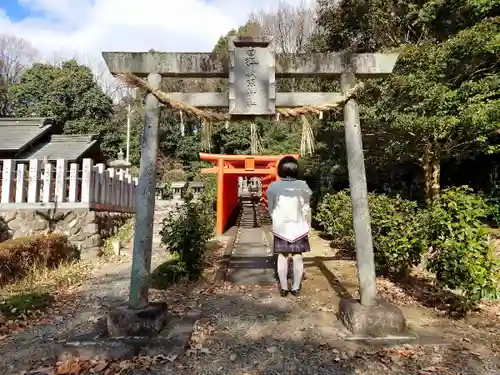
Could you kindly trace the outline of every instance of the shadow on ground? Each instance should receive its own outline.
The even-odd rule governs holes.
[[[496,363],[485,366],[473,352],[459,352],[460,348],[453,346],[420,345],[392,348],[349,342],[342,339],[341,331],[332,312],[323,312],[303,308],[308,305],[307,296],[297,299],[277,297],[275,292],[250,288],[242,292],[230,291],[205,297],[197,302],[202,304],[203,315],[198,324],[198,332],[193,336],[192,348],[176,362],[157,369],[157,374],[190,374],[194,375],[231,374],[265,375],[278,374],[344,375],[357,374],[425,374],[421,370],[434,368],[440,373],[445,374],[447,368],[460,368],[461,374],[477,374],[500,369]]]
[[[410,297],[417,301],[423,306],[439,310],[448,312],[449,316],[457,319],[465,317],[462,305],[461,297],[447,290],[444,290],[427,279],[421,276],[413,275],[409,275],[403,278],[390,275],[389,279],[396,284]]]
[[[189,349],[181,358],[147,371],[135,370],[129,374],[142,375],[148,374],[205,375],[225,374],[230,375],[260,375],[283,374],[340,375],[363,374],[379,375],[432,373],[491,374],[500,373],[498,358],[490,354],[487,360],[455,343],[447,346],[431,345],[414,345],[406,347],[390,348],[345,341],[342,337],[346,333],[335,318],[336,306],[310,295],[282,298],[275,287],[239,286],[224,285],[220,287],[197,284],[183,289],[177,286],[153,292],[154,299],[166,300],[172,311],[177,310],[201,309],[202,313]],[[84,288],[87,296],[90,291],[93,296],[88,302],[88,308],[67,316],[49,325],[35,327],[17,335],[11,342],[0,344],[0,374],[13,374],[26,368],[27,363],[41,362],[52,354],[55,343],[71,334],[84,333],[90,322],[103,315],[108,307],[124,304],[127,294],[113,289],[128,286],[129,274],[117,270],[116,273],[101,276],[98,281]],[[306,267],[317,267],[324,276],[331,288],[332,301],[351,296],[345,285],[323,263],[333,257],[319,257],[306,261]],[[451,372],[450,368],[460,371]]]
[[[388,275],[383,275],[402,289],[406,295],[417,301],[423,306],[443,311],[447,311],[450,317],[461,318],[464,316],[460,296],[441,288],[425,277],[413,274],[403,276],[390,274]],[[331,248],[335,250],[335,255],[331,257],[324,257],[319,260],[320,263],[315,263],[323,272],[332,285],[332,280],[327,275],[328,271],[325,266],[320,264],[322,261],[352,261],[356,259],[356,255],[355,250],[347,246],[341,246],[328,235],[324,233],[320,232],[319,237],[329,242]]]

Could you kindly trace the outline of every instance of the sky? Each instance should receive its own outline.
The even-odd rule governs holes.
[[[89,60],[100,59],[100,51],[146,51],[150,49],[172,52],[210,52],[220,36],[245,23],[251,11],[276,8],[280,0],[4,0],[0,0],[0,34],[10,34],[27,40],[45,56],[86,56]],[[302,0],[281,0],[286,3],[298,4]]]

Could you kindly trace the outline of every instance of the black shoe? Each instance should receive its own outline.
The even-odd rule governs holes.
[[[287,290],[285,290],[281,289],[280,292],[281,297],[286,297],[288,295],[289,291]]]
[[[298,297],[300,295],[300,291],[298,290],[293,290],[290,292],[293,296]]]

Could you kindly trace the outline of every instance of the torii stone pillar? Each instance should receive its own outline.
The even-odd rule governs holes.
[[[356,255],[360,295],[360,303],[351,299],[342,299],[339,305],[339,315],[345,326],[358,338],[362,339],[372,336],[400,336],[406,329],[406,321],[401,311],[395,306],[385,301],[376,299],[376,280],[373,245],[370,221],[367,186],[358,103],[352,98],[346,102],[343,110],[346,148],[350,191],[352,203],[352,212],[355,237]],[[356,80],[353,71],[349,68],[342,73],[340,80],[342,92],[345,94],[355,86]],[[414,338],[406,336],[410,339]]]
[[[192,106],[211,108],[228,107],[230,116],[240,117],[274,116],[276,107],[291,107],[312,106],[340,99],[355,85],[355,74],[365,78],[385,76],[392,73],[398,54],[352,54],[348,52],[288,56],[275,54],[271,39],[261,38],[231,38],[229,48],[229,65],[224,65],[221,59],[209,53],[172,53],[150,52],[144,53],[102,52],[111,74],[132,73],[141,77],[147,76],[151,86],[157,85],[158,76],[182,78],[228,78],[229,95],[222,93],[168,93],[172,99],[182,101]],[[400,334],[405,328],[405,320],[399,309],[376,298],[376,283],[372,239],[368,206],[366,180],[358,106],[354,98],[350,98],[344,107],[345,129],[349,177],[353,207],[353,222],[356,244],[357,264],[361,301],[343,300],[340,304],[340,316],[345,325],[356,335],[374,335],[379,336]],[[150,272],[152,224],[154,209],[154,185],[150,182],[155,170],[153,159],[157,148],[156,130],[147,126],[157,126],[158,112],[156,98],[149,101],[141,153],[141,174],[134,246],[134,259],[129,306],[133,309],[140,309],[147,305],[147,282],[144,277]],[[341,78],[342,93],[276,93],[275,79],[280,77],[297,78],[306,77]]]
[[[129,308],[134,309],[142,309],[148,306],[149,281],[151,266],[153,234],[153,224],[156,189],[156,161],[158,145],[158,136],[160,109],[159,101],[153,94],[149,93],[146,98],[145,113],[145,122],[141,145],[140,167],[137,193],[135,226],[129,300]],[[150,73],[148,77],[148,83],[156,89],[160,88],[162,76],[157,73]]]

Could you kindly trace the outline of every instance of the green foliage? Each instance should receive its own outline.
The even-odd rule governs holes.
[[[488,208],[483,198],[479,195],[473,194],[471,189],[467,187],[447,189],[430,209],[429,237],[432,248],[428,262],[428,269],[436,274],[436,279],[443,285],[451,289],[461,289],[464,293],[464,308],[467,310],[474,307],[480,299],[498,293],[500,278],[500,264],[493,252],[487,229],[482,222],[486,217]]]
[[[498,227],[500,226],[500,187],[494,186],[488,194],[485,194],[485,199],[487,206],[487,210],[486,215],[488,219],[492,222]]]
[[[119,125],[112,121],[113,112],[112,101],[97,84],[89,67],[79,64],[74,60],[68,60],[59,66],[37,63],[25,70],[21,77],[20,82],[9,87],[8,93],[14,115],[20,117],[36,116],[41,117],[52,117],[63,131],[67,134],[96,134],[101,142],[101,146],[107,156],[113,156],[118,150],[121,138],[120,131],[116,131]]]
[[[347,50],[357,52],[394,51],[400,54],[393,75],[376,80],[367,80],[360,112],[362,125],[366,135],[364,141],[369,170],[376,171],[369,181],[376,184],[375,188],[386,190],[378,181],[378,176],[393,173],[398,164],[408,162],[419,166],[418,176],[429,200],[436,196],[440,188],[440,165],[443,160],[452,157],[458,159],[481,153],[498,152],[498,140],[493,140],[491,135],[500,125],[497,115],[500,109],[500,63],[497,57],[500,51],[499,35],[500,31],[499,2],[478,0],[436,1],[415,1],[347,0],[338,2],[319,1],[316,35],[309,41],[311,51]],[[400,188],[414,188],[411,183]],[[338,157],[333,152],[329,157]]]
[[[173,197],[173,191],[170,183],[165,183],[165,184],[161,190],[161,199],[166,200],[172,199]]]
[[[6,75],[4,73],[6,69],[6,65],[1,56],[0,59],[0,72],[3,74],[0,74],[0,116],[7,116],[10,111],[10,105],[8,95],[8,90],[10,82],[8,82]]]
[[[210,208],[212,208],[212,215],[215,215],[216,210],[217,192],[217,175],[213,174],[203,174],[198,171],[195,175],[193,179],[195,181],[199,181],[204,183],[202,199],[207,209],[208,215],[210,212]]]
[[[369,202],[370,206],[370,213],[372,220],[372,231],[375,253],[375,261],[378,268],[385,273],[394,273],[405,274],[414,266],[418,265],[422,259],[422,255],[429,245],[425,236],[427,225],[425,211],[418,210],[417,203],[397,197],[395,198],[382,194],[371,194]]]
[[[420,263],[423,255],[427,257],[426,268],[435,275],[437,281],[444,287],[463,292],[463,310],[467,311],[475,307],[481,298],[498,296],[500,289],[500,263],[492,251],[487,228],[482,222],[486,217],[488,208],[484,199],[466,187],[447,189],[429,208],[419,209],[414,202],[381,194],[369,193],[369,203],[374,250],[377,269],[384,272],[404,274]],[[352,206],[348,190],[344,190],[337,193],[326,195],[319,204],[316,217],[327,233],[333,237],[340,245],[354,246],[354,237],[352,226]]]
[[[209,206],[207,200],[203,196],[199,201],[193,200],[192,196],[188,194],[183,205],[178,212],[171,212],[168,217],[164,220],[161,232],[162,242],[170,253],[174,255],[178,261],[177,266],[182,268],[182,276],[188,277],[191,280],[195,280],[201,276],[203,269],[204,254],[207,243],[213,235],[214,221],[213,208]]]
[[[0,315],[4,315],[8,317],[17,318],[24,318],[29,315],[34,311],[45,309],[51,305],[56,300],[53,296],[47,293],[38,291],[35,291],[30,293],[13,295],[6,298],[0,299]]]
[[[109,237],[104,240],[104,244],[102,247],[101,256],[105,259],[110,259],[116,255],[116,251],[114,247],[116,242],[119,242],[122,246],[130,242],[133,236],[135,219],[133,218],[124,222],[118,229],[116,233],[114,233]]]
[[[212,52],[218,55],[220,59],[227,59],[228,55],[229,37],[233,36],[246,37],[258,36],[261,34],[262,26],[257,22],[253,21],[249,21],[244,25],[237,29],[233,29],[228,32],[225,36],[221,36],[218,41]]]
[[[371,193],[369,197],[369,203],[375,258],[377,269],[382,272],[404,273],[420,262],[422,254],[426,247],[426,240],[422,235],[425,228],[424,215],[417,209],[417,205],[413,202],[396,197],[396,198],[385,195]],[[317,210],[316,219],[333,239],[339,245],[354,247],[354,237],[352,217],[352,207],[350,195],[348,190],[343,190],[334,194],[326,194],[319,204]]]
[[[250,128],[250,123],[245,121],[231,122],[227,128],[224,123],[217,123],[212,129],[212,137],[211,139],[213,146],[212,152],[226,154],[249,154],[250,152],[251,133]]]
[[[153,288],[162,290],[166,289],[172,285],[181,281],[185,277],[186,273],[185,269],[180,263],[179,265],[178,259],[172,259],[160,265],[152,272],[151,277],[151,285]]]
[[[331,236],[338,245],[346,245],[350,247],[354,246],[354,235],[352,221],[352,209],[351,198],[348,190],[343,190],[339,192],[331,194],[327,194],[322,198],[317,207],[315,218],[323,228],[327,234]]]

